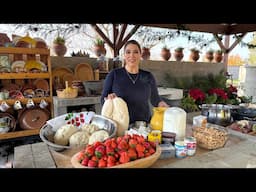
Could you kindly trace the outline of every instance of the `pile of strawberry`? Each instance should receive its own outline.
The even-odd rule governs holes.
[[[103,142],[97,142],[92,145],[88,145],[78,154],[77,158],[80,163],[84,166],[93,167],[97,167],[101,168],[106,167],[110,167],[125,163],[146,157],[147,157],[155,153],[156,149],[156,144],[153,142],[149,142],[145,140],[143,136],[137,135],[123,135],[125,136],[114,138],[110,138]]]

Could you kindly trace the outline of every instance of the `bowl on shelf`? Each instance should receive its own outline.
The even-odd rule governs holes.
[[[66,149],[71,149],[72,147],[68,145],[67,146],[56,144],[54,142],[54,136],[56,132],[61,126],[56,127],[54,128],[50,125],[49,124],[45,124],[40,130],[39,137],[40,135],[41,140],[45,143],[51,148],[56,151],[62,151]],[[100,115],[94,115],[92,119],[90,124],[93,124],[98,126],[100,130],[101,129],[106,130],[109,134],[109,138],[115,137],[117,132],[117,126],[115,122],[113,121],[112,120]],[[63,122],[63,126],[65,124],[64,120]]]

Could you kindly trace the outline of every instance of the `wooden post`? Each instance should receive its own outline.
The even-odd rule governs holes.
[[[223,60],[224,66],[224,72],[227,72],[228,61],[228,57],[229,51],[227,48],[227,51],[224,52],[224,56]],[[226,35],[224,41],[224,45],[226,48],[229,47],[230,37],[229,35]]]

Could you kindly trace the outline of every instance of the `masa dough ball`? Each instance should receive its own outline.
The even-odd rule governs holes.
[[[97,141],[103,142],[103,141],[109,137],[109,135],[107,131],[103,130],[101,130],[94,132],[89,138],[89,144],[92,144],[96,142]]]
[[[57,130],[54,136],[54,143],[61,145],[68,145],[69,141],[69,139],[74,133],[78,131],[78,129],[73,125],[68,124],[63,126]]]
[[[75,133],[69,138],[69,145],[73,147],[82,147],[87,145],[88,144],[90,135],[89,134],[87,131],[79,131]]]
[[[98,129],[100,128],[96,125],[92,124],[87,124],[83,125],[81,129],[84,131],[87,131],[90,135],[96,131],[100,130]]]

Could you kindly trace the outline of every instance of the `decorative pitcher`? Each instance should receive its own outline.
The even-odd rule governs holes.
[[[158,130],[162,131],[163,127],[163,123],[164,113],[167,108],[165,107],[154,107],[153,110],[153,115],[150,121],[150,125],[153,131],[154,130]]]

